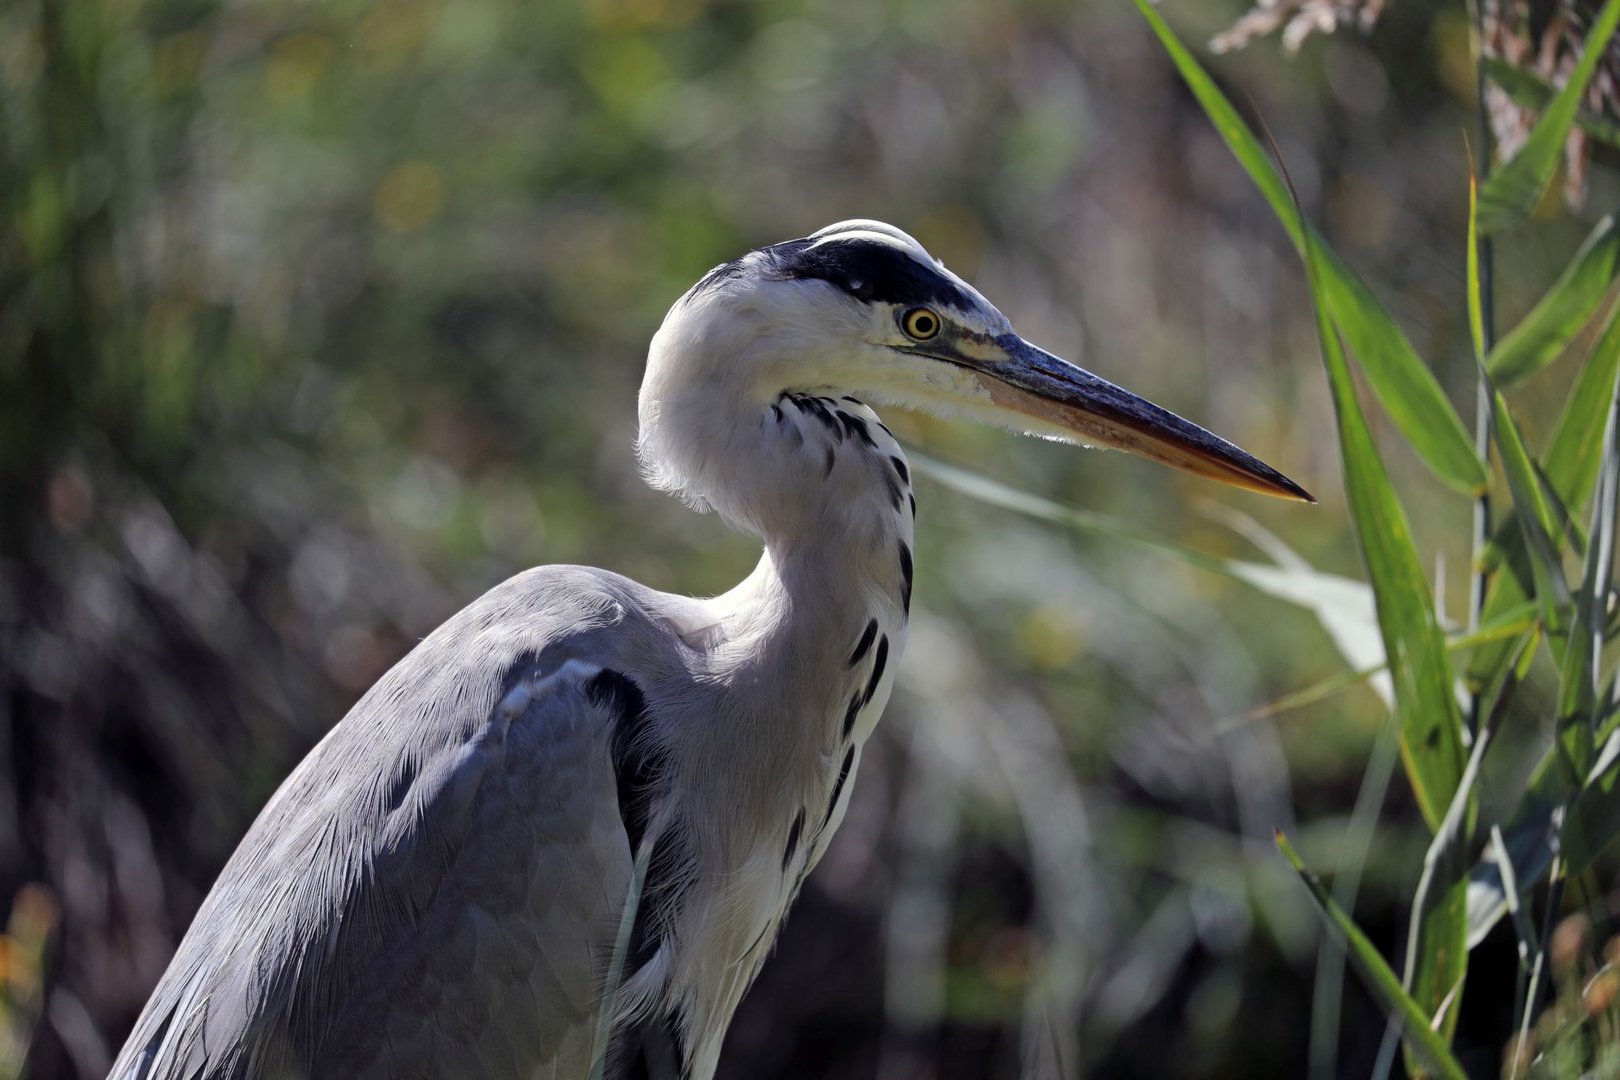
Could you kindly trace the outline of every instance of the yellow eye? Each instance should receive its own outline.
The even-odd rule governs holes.
[[[912,338],[919,341],[924,341],[937,337],[942,327],[942,321],[936,312],[926,307],[914,307],[904,312],[900,320],[903,331]]]

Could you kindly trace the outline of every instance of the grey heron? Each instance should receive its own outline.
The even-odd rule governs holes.
[[[906,455],[870,404],[918,408],[1072,442],[1117,447],[1253,491],[1309,501],[1293,481],[1219,437],[1023,340],[994,306],[897,227],[861,219],[750,252],[711,271],[674,304],[652,341],[639,401],[639,454],[649,482],[760,537],[765,551],[753,573],[729,592],[706,600],[659,592],[606,570],[568,565],[534,568],[500,584],[434,631],[383,677],[305,758],[267,804],[213,886],[125,1044],[112,1074],[122,1080],[210,1077],[586,1077],[601,1057],[610,1076],[712,1077],[731,1016],[770,950],[783,917],[841,821],[864,746],[888,699],[912,604],[914,504]]]

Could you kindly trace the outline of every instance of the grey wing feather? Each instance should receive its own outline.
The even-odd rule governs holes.
[[[584,680],[597,669],[586,657],[612,642],[625,613],[605,575],[554,566],[513,578],[447,622],[382,679],[308,756],[268,804],[215,883],[111,1074],[118,1080],[254,1076],[583,1075],[589,1064],[600,982],[630,875],[630,852],[617,806],[611,749],[613,717],[585,691]]]

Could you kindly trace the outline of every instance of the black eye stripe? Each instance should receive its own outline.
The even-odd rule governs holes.
[[[787,278],[824,280],[864,302],[877,302],[908,306],[926,305],[967,310],[973,306],[967,294],[940,269],[930,266],[894,245],[865,238],[827,241],[816,244],[808,240],[791,241],[764,249],[776,273]]]

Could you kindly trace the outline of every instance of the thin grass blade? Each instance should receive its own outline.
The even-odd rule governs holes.
[[[1476,361],[1483,364],[1487,346],[1484,322],[1479,260],[1480,252],[1477,216],[1478,203],[1476,178],[1471,172],[1469,178],[1469,211],[1466,234],[1465,279],[1466,304],[1470,334]]]

